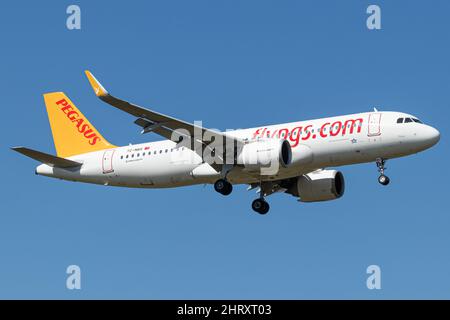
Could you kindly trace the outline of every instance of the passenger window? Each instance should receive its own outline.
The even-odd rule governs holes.
[[[151,151],[150,152],[149,150],[148,155],[151,155]]]
[[[165,153],[169,152],[168,151],[168,149],[165,149]]]
[[[155,150],[154,153],[155,154],[158,152]]]
[[[163,150],[162,149],[158,152],[161,154]]]
[[[126,155],[126,158],[129,158],[129,155]]]
[[[397,121],[397,123],[403,123],[403,118],[398,118]]]
[[[140,155],[140,153],[138,153],[137,156],[138,158]]]
[[[405,118],[405,123],[411,123],[412,122],[411,118]]]
[[[122,155],[120,159],[123,159],[123,157]]]
[[[131,157],[134,158],[134,154],[132,154]]]

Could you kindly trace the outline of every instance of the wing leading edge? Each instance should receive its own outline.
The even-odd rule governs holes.
[[[193,141],[199,142],[202,147],[197,150],[194,142],[187,146],[202,156],[204,148],[208,148],[208,144],[218,139],[222,139],[222,150],[226,150],[226,146],[230,145],[231,139],[238,144],[244,143],[223,133],[213,130],[198,126],[194,124],[145,108],[115,97],[110,94],[94,76],[90,71],[86,70],[85,73],[97,97],[103,101],[115,107],[136,117],[135,123],[143,128],[141,133],[153,132],[164,137],[164,138],[174,140],[174,137],[189,137]],[[212,141],[203,141],[203,137],[213,137]]]

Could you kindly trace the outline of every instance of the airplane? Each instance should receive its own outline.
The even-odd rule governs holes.
[[[207,128],[198,123],[190,123],[128,102],[112,96],[90,72],[86,70],[86,75],[97,97],[103,101],[135,117],[135,123],[141,127],[141,133],[156,133],[166,140],[118,147],[107,141],[63,92],[45,93],[44,98],[56,151],[56,156],[24,147],[15,147],[11,149],[40,162],[35,171],[37,175],[101,185],[136,188],[167,188],[201,184],[211,184],[217,192],[225,196],[231,193],[234,185],[247,184],[249,190],[256,189],[259,195],[252,203],[252,209],[260,214],[266,214],[270,209],[266,197],[274,193],[285,193],[294,196],[301,202],[317,202],[341,198],[345,190],[344,176],[341,171],[327,168],[362,163],[375,162],[379,172],[378,183],[387,186],[391,180],[385,175],[385,165],[387,160],[414,154],[434,146],[440,140],[440,132],[433,127],[423,123],[415,116],[400,112],[375,110],[368,112],[222,132]]]

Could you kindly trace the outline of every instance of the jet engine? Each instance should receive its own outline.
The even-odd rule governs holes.
[[[237,157],[238,164],[244,165],[247,170],[259,170],[264,169],[269,170],[274,169],[274,175],[280,166],[286,167],[292,162],[292,152],[290,144],[287,140],[277,139],[261,139],[244,145]]]
[[[345,183],[343,174],[339,171],[335,170],[318,170],[298,177],[297,180],[286,192],[298,197],[301,202],[311,202],[332,200],[339,198],[344,194],[345,188]]]

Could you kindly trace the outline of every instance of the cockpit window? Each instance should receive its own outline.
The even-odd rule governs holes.
[[[398,118],[397,121],[398,124],[405,123],[414,123],[412,122],[418,123],[422,123],[419,119],[415,118]]]

